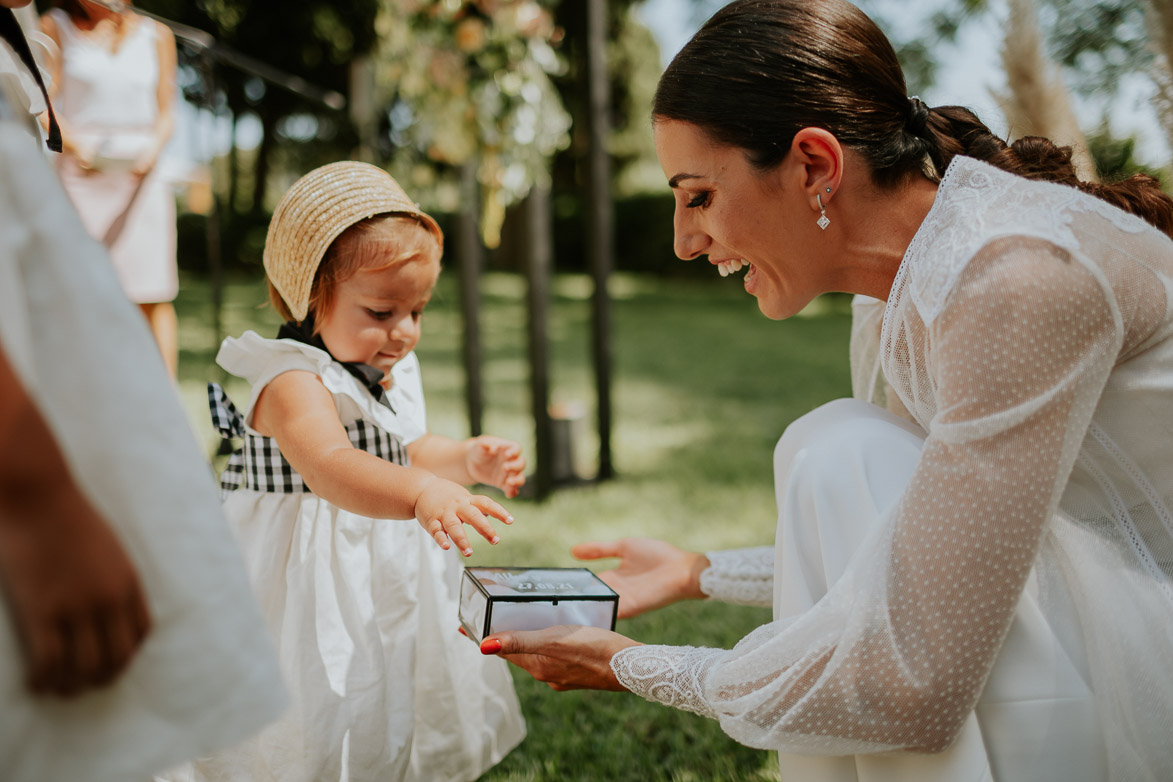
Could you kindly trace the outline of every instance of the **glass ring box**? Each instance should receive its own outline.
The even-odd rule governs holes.
[[[467,634],[478,643],[486,636],[505,630],[534,630],[559,625],[582,625],[614,630],[617,613],[618,595],[592,572],[585,568],[465,567],[461,583],[460,621]]]

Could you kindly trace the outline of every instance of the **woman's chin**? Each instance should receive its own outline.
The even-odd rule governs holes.
[[[783,299],[779,297],[754,293],[759,309],[766,317],[772,320],[784,320],[793,316],[802,310],[807,302],[798,303],[792,300]]]

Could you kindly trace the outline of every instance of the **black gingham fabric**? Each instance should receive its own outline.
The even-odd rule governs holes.
[[[233,452],[220,478],[221,498],[240,488],[266,492],[294,494],[312,491],[282,455],[274,439],[247,431],[242,416],[218,383],[208,383],[209,404],[213,424],[224,439],[243,438],[243,445]],[[344,427],[353,446],[395,464],[407,466],[409,461],[405,448],[399,438],[389,434],[372,423],[360,419]]]

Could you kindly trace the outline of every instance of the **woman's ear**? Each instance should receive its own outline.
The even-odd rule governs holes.
[[[789,156],[799,168],[800,186],[806,191],[813,206],[816,194],[819,194],[824,205],[839,188],[843,173],[844,151],[837,138],[830,132],[822,128],[806,127],[799,130],[793,138]]]

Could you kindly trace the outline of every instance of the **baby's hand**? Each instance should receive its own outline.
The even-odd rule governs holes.
[[[468,490],[456,483],[437,477],[425,485],[416,500],[414,511],[416,519],[444,550],[449,548],[449,540],[455,543],[464,556],[471,556],[472,550],[463,528],[464,523],[470,525],[492,544],[496,544],[499,540],[486,515],[494,517],[510,525],[514,518],[500,505],[488,497],[481,495],[472,495]]]
[[[515,442],[492,436],[480,436],[466,441],[466,468],[470,476],[478,482],[498,487],[510,498],[516,497],[525,482],[524,471],[527,463],[522,455],[521,446]]]

